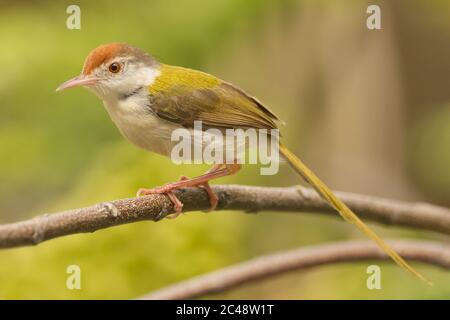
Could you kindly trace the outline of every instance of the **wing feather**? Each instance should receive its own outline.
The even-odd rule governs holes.
[[[258,100],[237,87],[208,74],[198,71],[185,68],[163,65],[162,72],[149,89],[151,100],[150,106],[153,112],[162,118],[189,128],[193,127],[195,121],[201,120],[204,127],[229,128],[247,128],[276,129],[278,117]]]

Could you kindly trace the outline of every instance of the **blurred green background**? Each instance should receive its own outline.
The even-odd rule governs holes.
[[[90,50],[102,43],[123,41],[145,49],[163,62],[197,68],[215,74],[244,88],[261,99],[287,123],[282,129],[287,144],[305,160],[332,188],[400,199],[450,205],[450,8],[449,1],[402,0],[377,1],[382,11],[382,30],[372,31],[365,28],[367,1],[194,0],[105,1],[0,1],[0,172],[0,223],[13,222],[43,213],[90,205],[97,202],[132,196],[139,187],[161,185],[184,174],[191,176],[203,173],[205,166],[176,166],[167,159],[139,150],[121,137],[97,98],[86,90],[78,89],[56,94],[54,90],[58,84],[79,73],[84,59]],[[212,214],[192,213],[170,221],[140,223],[112,228],[91,234],[71,236],[46,242],[38,246],[0,251],[0,299],[48,299],[133,298],[174,282],[260,255],[301,246],[343,239],[363,238],[355,228],[339,219],[303,214],[221,212]],[[434,287],[427,287],[390,263],[382,263],[382,291],[366,289],[366,263],[351,263],[292,273],[239,288],[212,298],[347,299],[450,298],[450,275],[440,269],[416,264],[417,268],[434,281]],[[220,183],[287,186],[300,183],[298,179],[286,165],[277,176],[260,176],[257,166],[246,166],[238,175],[224,179]],[[419,238],[449,241],[444,236],[392,227],[374,226],[383,237]],[[81,266],[82,290],[66,290],[66,267],[73,264]],[[81,7],[81,30],[68,30],[66,9],[72,3]]]

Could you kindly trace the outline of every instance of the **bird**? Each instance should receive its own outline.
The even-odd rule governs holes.
[[[183,128],[193,130],[195,121],[201,121],[206,128],[215,128],[221,130],[243,128],[278,130],[279,118],[259,100],[233,84],[205,72],[179,66],[164,64],[145,51],[126,43],[115,42],[101,45],[91,51],[85,59],[81,74],[61,84],[55,91],[81,86],[89,89],[102,101],[110,117],[124,137],[132,143],[143,149],[169,157],[173,142],[170,134],[175,130]],[[353,224],[380,247],[399,266],[427,283],[432,283],[416,270],[370,228],[342,201],[329,188],[307,165],[280,141],[278,145],[280,154],[299,175],[316,190],[319,195],[347,221]],[[137,195],[165,194],[173,204],[176,216],[182,212],[183,205],[173,191],[181,188],[200,187],[205,189],[209,197],[211,211],[218,205],[218,199],[209,184],[211,180],[234,174],[241,169],[241,164],[235,162],[214,164],[205,174],[192,178],[182,177],[179,181],[148,189],[140,188]]]

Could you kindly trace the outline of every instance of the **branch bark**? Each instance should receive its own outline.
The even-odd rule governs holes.
[[[187,280],[151,293],[140,298],[145,300],[152,299],[191,299],[225,291],[251,282],[287,272],[329,264],[353,261],[378,260],[387,260],[388,258],[376,245],[369,241],[348,241],[322,245],[312,246],[261,257]],[[398,241],[390,242],[394,249],[407,259],[413,261],[418,261],[438,266],[450,270],[450,246],[432,242]]]
[[[32,219],[0,226],[0,248],[8,248],[29,245],[34,245],[47,240],[72,234],[90,232],[118,225],[145,220],[159,221],[174,211],[172,205],[165,195],[150,195],[142,197],[118,200],[97,204],[89,207],[38,216]],[[337,213],[330,207],[311,189],[299,187],[281,188],[245,186],[233,185],[219,185],[213,187],[219,198],[218,210],[240,210],[248,212],[273,211],[280,212],[314,212],[331,214],[338,217]],[[423,203],[410,203],[369,196],[340,192],[335,193],[364,219],[370,220],[385,224],[417,228],[439,232],[445,234],[450,234],[450,209]],[[199,188],[190,188],[176,191],[176,194],[184,204],[184,211],[206,210],[209,206],[208,196],[204,190]]]

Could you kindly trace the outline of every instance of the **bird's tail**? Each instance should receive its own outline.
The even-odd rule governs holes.
[[[365,234],[370,238],[377,243],[377,245],[401,267],[419,278],[429,284],[432,283],[424,277],[411,266],[395,251],[385,242],[371,229],[350,209],[316,176],[301,160],[286,147],[280,143],[280,152],[287,160],[294,170],[300,174],[333,208],[337,210],[342,217],[347,221],[354,224]]]

